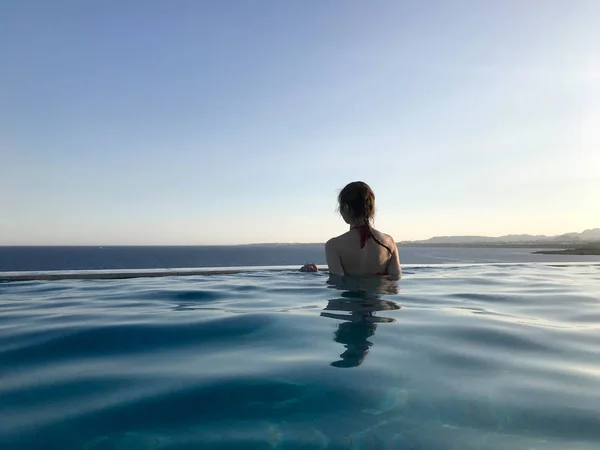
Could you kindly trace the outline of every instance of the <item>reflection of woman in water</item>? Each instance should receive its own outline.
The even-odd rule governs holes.
[[[377,323],[393,323],[396,319],[374,316],[375,311],[394,310],[401,309],[396,303],[388,300],[381,300],[380,293],[397,294],[397,287],[394,281],[384,278],[365,277],[341,278],[333,276],[328,282],[331,287],[342,290],[341,297],[329,301],[321,316],[346,321],[339,325],[334,337],[335,341],[344,345],[347,350],[340,355],[341,359],[331,364],[336,367],[356,367],[363,362],[373,344],[368,339],[375,334]],[[334,313],[330,311],[340,311],[346,314]]]
[[[375,212],[375,195],[369,186],[362,182],[353,182],[344,187],[338,197],[338,205],[340,213],[345,222],[350,225],[350,230],[342,235],[330,239],[325,245],[326,260],[331,274],[340,276],[349,275],[389,275],[399,278],[401,271],[397,245],[392,237],[374,229],[371,225]],[[307,264],[300,270],[310,272],[318,271],[315,264]]]

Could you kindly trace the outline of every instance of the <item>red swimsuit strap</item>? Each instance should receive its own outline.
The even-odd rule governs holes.
[[[362,248],[364,248],[366,241],[369,239],[370,235],[370,231],[368,226],[366,225],[359,225],[361,226],[355,226],[350,228],[353,229],[358,229],[360,233],[361,247]],[[386,270],[385,272],[381,272],[374,274],[380,276],[385,276],[389,275]]]
[[[364,248],[366,242],[370,236],[369,229],[367,225],[359,225],[361,226],[355,226],[350,228],[353,229],[358,229],[360,233],[360,242],[361,248]]]

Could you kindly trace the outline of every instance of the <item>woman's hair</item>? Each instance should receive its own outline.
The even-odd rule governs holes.
[[[348,212],[354,220],[363,220],[368,225],[375,215],[375,195],[371,188],[366,183],[359,181],[349,183],[343,188],[339,194],[338,199],[339,207],[340,211],[347,204]]]
[[[340,211],[346,204],[348,214],[355,220],[363,220],[372,239],[383,247],[385,247],[391,256],[392,250],[374,235],[370,224],[375,216],[375,194],[368,184],[361,181],[354,181],[343,188],[338,196],[338,202]]]
[[[370,223],[373,219],[375,214],[375,196],[373,191],[366,183],[359,181],[348,183],[342,190],[338,197],[338,206],[340,210],[346,205],[348,214],[354,219],[358,221],[362,220],[367,227],[369,235],[376,243],[386,248],[391,255],[393,251],[378,239],[371,230]]]

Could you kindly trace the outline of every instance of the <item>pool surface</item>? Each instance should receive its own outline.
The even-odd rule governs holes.
[[[256,270],[247,272],[120,280],[70,280],[2,282],[0,286],[0,449],[120,450],[161,449],[597,449],[600,444],[600,264],[538,264],[410,266],[399,283],[384,279],[356,279],[342,283],[329,280],[327,273]]]

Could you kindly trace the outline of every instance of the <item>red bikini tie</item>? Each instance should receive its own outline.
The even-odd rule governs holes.
[[[352,227],[352,229],[358,229],[360,233],[360,235],[361,243],[360,241],[361,248],[364,248],[366,242],[370,236],[368,227],[365,225],[362,225],[358,226]]]

